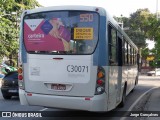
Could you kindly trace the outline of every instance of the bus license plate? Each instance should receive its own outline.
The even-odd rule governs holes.
[[[58,90],[66,90],[66,85],[58,84],[51,84],[51,89]]]

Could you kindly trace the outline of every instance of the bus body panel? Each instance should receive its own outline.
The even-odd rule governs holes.
[[[98,43],[95,50],[93,54],[77,55],[53,55],[33,54],[27,53],[24,47],[23,38],[21,34],[21,48],[22,64],[24,72],[24,80],[25,88],[24,90],[20,89],[19,91],[20,99],[21,104],[26,105],[35,105],[47,107],[63,108],[72,109],[92,111],[106,111],[114,109],[121,101],[125,83],[127,83],[127,88],[126,95],[134,88],[135,84],[133,84],[137,75],[137,71],[136,66],[131,69],[131,66],[124,66],[126,65],[118,66],[110,66],[109,63],[109,52],[108,46],[109,42],[108,37],[108,23],[111,22],[114,27],[125,37],[126,37],[130,44],[136,47],[123,31],[119,27],[117,23],[108,15],[104,9],[100,8],[96,9],[96,7],[78,7],[74,6],[70,7],[69,6],[65,7],[57,7],[41,8],[29,11],[27,11],[28,14],[58,10],[94,11],[98,12],[100,16],[98,33],[99,31]],[[104,68],[105,72],[105,92],[99,95],[95,95],[95,93],[97,82],[97,74],[99,66]],[[56,84],[64,85],[66,86],[66,90],[55,90],[51,86]],[[23,57],[23,52],[25,54]],[[20,33],[23,34],[23,32]]]
[[[92,65],[92,56],[88,55],[90,56],[84,55],[86,56],[81,55],[81,56],[76,55],[68,56],[54,56],[50,55],[46,56],[47,55],[28,55],[28,63],[24,66],[25,74],[24,73],[25,79],[25,90],[28,92],[44,94],[64,95],[73,96],[94,96],[95,90],[97,67]],[[56,90],[51,87],[54,84],[61,84],[66,86],[66,90]],[[56,58],[64,58],[60,60],[53,59]]]
[[[90,98],[90,100],[84,100],[87,98],[83,97],[81,97],[59,96],[48,95],[38,94],[32,94],[32,96],[28,96],[27,94],[28,93],[23,90],[19,89],[20,91],[20,100],[22,101],[21,104],[24,105],[34,105],[48,107],[58,108],[73,109],[77,110],[94,111],[107,111],[107,100],[106,93],[105,93],[101,95],[97,95],[93,97]]]
[[[109,98],[108,96],[108,109],[110,110],[114,109],[117,103],[117,99],[118,93],[117,95],[118,91],[118,67],[116,66],[111,66],[110,65],[108,74],[109,78],[109,82],[108,80],[109,84],[108,88],[109,87],[108,94]]]
[[[127,88],[126,95],[128,95],[135,86],[135,81],[138,74],[137,70],[138,72],[137,67],[138,66],[128,66],[127,68],[128,72],[127,81]]]

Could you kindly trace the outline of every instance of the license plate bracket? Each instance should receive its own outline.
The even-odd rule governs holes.
[[[51,84],[51,89],[55,90],[59,90],[63,91],[66,90],[66,85],[62,84]]]

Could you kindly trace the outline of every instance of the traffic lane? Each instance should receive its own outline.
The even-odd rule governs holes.
[[[129,108],[134,104],[137,99],[142,96],[145,92],[149,91],[153,88],[157,86],[160,86],[160,82],[159,78],[155,77],[157,78],[153,77],[146,77],[142,76],[139,80],[139,84],[135,87],[134,91],[129,94],[126,98],[126,102],[124,107],[122,108],[118,108],[118,107],[112,111],[114,111],[114,114],[111,115],[115,116],[119,116],[117,115],[121,112],[118,111],[127,111],[132,108]],[[45,111],[53,111],[53,115],[55,110],[56,109],[52,109],[50,108]],[[114,117],[110,117],[112,118],[106,118],[108,119],[115,120],[118,118]],[[106,112],[104,116],[107,114],[109,114],[106,116],[110,115],[110,112]],[[104,119],[103,118],[103,113],[100,118]],[[81,117],[83,117],[83,114],[80,114]],[[89,116],[92,117],[92,116],[93,115]],[[124,115],[126,114],[125,112]]]
[[[116,119],[120,119],[120,117],[117,117],[117,115],[119,110],[124,109],[124,108],[118,108],[114,110],[114,114],[112,113],[112,116],[114,116],[114,117],[110,117],[110,118],[107,117],[103,117],[107,115],[107,116],[110,116],[110,114],[112,112],[102,113],[102,114],[99,114],[99,113],[90,113],[90,112],[84,112],[84,111],[81,112],[81,111],[77,111],[76,113],[75,111],[68,111],[67,109],[65,113],[65,110],[60,110],[60,109],[48,109],[46,111],[52,111],[53,116],[54,116],[54,114],[57,114],[57,112],[59,112],[58,114],[60,115],[55,117],[51,117],[50,119],[48,116],[47,118],[23,118],[23,120],[39,120],[40,119],[40,120],[51,120],[52,119],[52,120],[62,120],[63,119],[64,120],[65,119],[65,120],[69,120],[69,119],[76,119],[76,120],[80,120],[81,119],[82,120],[82,119],[88,119],[91,120],[92,119],[92,120],[105,120],[106,118],[110,120],[114,120],[115,119],[116,120]],[[132,96],[136,97],[134,96],[136,93],[135,91],[137,91],[139,93],[138,91],[144,88],[141,88],[141,87],[143,87],[143,86],[138,86],[135,88],[135,91],[128,96],[127,96],[127,101],[126,101],[126,104],[125,107],[127,107],[127,104],[129,104],[128,101],[130,101],[132,99]],[[25,106],[25,107],[27,107],[26,111],[32,111],[33,110],[33,111],[37,111],[37,109],[35,110],[32,109],[33,106],[31,107],[31,106],[30,107],[28,106],[29,107]],[[12,99],[12,103],[13,101],[17,103],[18,106],[19,102],[18,98],[14,98]],[[25,109],[23,108],[18,107],[18,109],[19,111],[22,110],[25,111]],[[21,118],[10,118],[10,120],[16,120]],[[74,117],[65,117],[66,114],[70,114],[69,116],[74,116]],[[8,105],[11,106],[12,110],[13,110],[13,105]],[[8,103],[10,101],[11,102],[11,100],[7,100]],[[44,108],[38,110],[40,110],[44,109]],[[141,88],[141,89],[139,89],[139,87]],[[0,119],[0,120],[3,120],[3,119]],[[63,116],[62,118],[61,116]],[[76,118],[75,116],[77,116]],[[148,88],[148,87],[146,89]],[[29,109],[29,108],[31,108]],[[125,110],[126,111],[126,109]],[[77,114],[75,115],[75,114]],[[5,100],[6,101],[6,100]],[[15,104],[15,103],[14,103]],[[17,106],[16,106],[17,107]],[[0,107],[1,108],[1,107]],[[98,115],[97,114],[98,114]],[[67,115],[68,116],[68,115]]]
[[[139,85],[135,87],[134,91],[129,94],[126,98],[126,102],[124,107],[122,108],[118,108],[118,107],[113,110],[114,111],[103,113],[99,113],[101,114],[97,113],[99,114],[92,112],[94,113],[86,112],[81,112],[77,111],[77,113],[75,111],[70,111],[70,113],[68,113],[68,110],[67,113],[69,114],[74,116],[74,120],[75,118],[75,116],[79,116],[77,117],[76,118],[77,120],[80,117],[84,117],[86,119],[91,118],[89,119],[95,118],[96,120],[96,118],[104,120],[105,118],[106,120],[106,116],[110,116],[109,118],[107,117],[107,119],[112,120],[117,120],[117,116],[120,120],[120,117],[124,117],[122,116],[124,115],[128,112],[127,111],[138,98],[144,93],[150,89],[154,87],[155,86],[149,86]],[[53,112],[53,116],[59,111],[60,116],[65,116],[66,113],[62,110],[62,111],[58,109],[53,109],[49,108],[44,111],[51,111]],[[77,114],[75,115],[74,115],[75,113]],[[49,120],[49,118],[46,119]],[[55,116],[54,118],[56,118]]]
[[[7,100],[3,98],[2,93],[0,88],[0,111],[3,111],[1,110],[6,111],[40,111],[38,110],[43,109],[43,107],[35,106],[20,105],[19,97],[15,96],[14,96],[10,99]]]
[[[114,110],[119,111],[125,111],[129,110],[129,109],[134,102],[143,94],[147,91],[155,87],[156,86],[149,85],[145,85],[147,86],[140,84],[138,85],[134,88],[133,92],[130,92],[128,96],[126,98],[126,102],[124,107],[122,108],[117,108]]]
[[[103,116],[111,116],[111,112],[103,113],[95,113],[84,111],[75,111],[69,110],[53,109],[47,109],[46,112],[48,111],[52,111],[53,117],[41,118],[23,118],[23,120],[52,120],[50,119],[55,120],[68,120],[73,119],[78,120],[82,119],[97,120],[105,120],[106,118],[112,120],[113,120],[113,117],[110,118],[106,117]],[[3,102],[8,103],[6,106],[6,104],[2,107],[6,107],[6,108],[2,110],[4,111],[39,111],[44,109],[45,108],[38,109],[40,110],[34,109],[33,110],[33,106],[20,106],[19,101],[19,99],[15,97],[16,98],[14,98],[10,100],[2,100]],[[17,120],[21,118],[19,118],[5,118],[11,120]],[[117,116],[116,113],[112,114],[112,116]],[[70,116],[71,117],[66,117],[66,116]],[[3,120],[3,118],[0,119],[1,120]],[[1,102],[0,102],[0,103],[5,104]],[[2,108],[1,105],[0,108]],[[69,115],[66,115],[67,114]],[[60,116],[57,116],[58,115]]]
[[[50,118],[45,118],[45,119],[46,120],[50,120],[50,119],[54,120],[63,119],[73,119],[73,118],[77,120],[85,118],[83,119],[102,119],[102,120],[106,119],[105,115],[110,115],[110,112],[106,112],[108,113],[101,114],[96,117],[95,116],[96,113],[85,112],[85,115],[84,112],[79,112],[79,110],[76,114],[78,114],[78,117],[75,116],[75,111],[74,112],[70,111],[69,113],[67,109],[67,112],[61,112],[65,110],[55,109],[48,108],[50,109],[44,109],[43,107],[25,106],[20,105],[19,100],[18,98],[14,98],[10,100],[8,100],[0,99],[0,108],[5,108],[5,107],[7,108],[2,110],[7,111],[38,111],[43,110],[48,111],[52,111],[53,115],[57,113],[59,110],[59,118],[58,116]],[[116,117],[119,112],[117,111],[127,111],[132,104],[133,104],[135,100],[145,92],[151,88],[152,88],[156,85],[158,85],[159,80],[153,80],[149,78],[146,83],[146,80],[139,80],[139,85],[135,87],[135,88],[134,92],[129,94],[126,99],[126,103],[124,107],[122,108],[117,108],[112,111],[115,111],[114,114],[111,115],[115,117],[106,118],[112,120],[117,119],[117,117]],[[66,113],[72,115],[75,117],[65,117],[65,115]],[[37,118],[33,118],[29,118],[31,120],[37,120]],[[17,118],[11,118],[9,119],[17,120]],[[44,118],[38,118],[39,119],[43,120]],[[6,105],[1,105],[2,103]],[[28,118],[24,118],[27,119],[28,119]],[[6,103],[8,104],[5,104]],[[61,117],[62,116],[64,117]]]
[[[49,109],[43,110],[47,112],[48,111],[52,111],[53,115],[54,116],[55,114],[55,117],[50,118],[50,117],[45,118],[45,120],[68,120],[72,119],[77,120],[87,119],[92,120],[115,120],[120,119],[124,117],[126,117],[122,115],[126,115],[127,111],[138,98],[147,91],[151,89],[156,86],[150,86],[138,85],[137,87],[136,85],[134,92],[132,92],[128,95],[126,99],[126,103],[124,107],[122,108],[118,108],[118,107],[112,111],[107,112],[103,113],[98,113],[83,111],[72,111],[66,110],[66,113],[65,110],[55,109],[47,108]],[[59,112],[59,116],[57,118],[57,115],[56,117],[57,112]],[[72,117],[65,117],[65,115],[68,116],[74,116]],[[66,114],[70,114],[71,115],[66,115]],[[43,120],[43,118],[39,119],[42,120]],[[131,119],[130,117],[127,119]],[[62,116],[64,117],[61,117]],[[110,117],[107,117],[108,116]]]
[[[0,111],[37,111],[44,108],[42,107],[36,106],[32,106],[20,105],[19,97],[13,97],[9,100],[7,100],[3,99],[3,96],[0,96]]]
[[[158,77],[157,75],[156,77],[144,76],[140,75],[138,83],[137,87],[136,85],[135,87],[132,93],[131,91],[130,93],[126,98],[126,102],[124,107],[122,108],[117,108],[114,110],[119,111],[124,111],[128,110],[128,109],[132,103],[134,103],[137,98],[138,98],[147,91],[155,87],[159,87],[160,85],[160,76]],[[52,109],[50,108],[45,111],[52,111],[52,110],[54,111],[55,109]]]

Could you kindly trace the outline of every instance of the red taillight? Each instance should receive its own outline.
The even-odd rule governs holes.
[[[103,86],[103,80],[99,79],[101,80],[97,80],[97,84],[101,86],[102,84]]]
[[[21,80],[23,80],[23,76],[22,75],[18,75],[18,79]]]
[[[103,67],[99,66],[97,70],[97,78],[96,85],[95,94],[97,95],[101,94],[105,92],[105,69]]]
[[[18,70],[18,84],[20,89],[24,89],[24,80],[23,77],[24,79],[23,74],[23,69],[21,68],[23,68],[21,64],[20,67]]]
[[[89,98],[85,98],[85,100],[92,100]]]
[[[27,93],[27,96],[32,96],[32,93]]]

